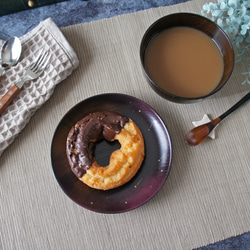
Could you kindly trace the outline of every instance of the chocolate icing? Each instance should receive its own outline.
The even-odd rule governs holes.
[[[73,172],[80,179],[86,172],[86,170],[90,168],[94,161],[93,155],[95,143],[103,139],[110,141],[114,140],[115,135],[120,133],[122,129],[129,120],[127,117],[123,116],[113,112],[96,112],[90,114],[79,121],[76,124],[70,131],[67,138],[66,153]]]

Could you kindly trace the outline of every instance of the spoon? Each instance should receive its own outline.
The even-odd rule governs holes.
[[[16,37],[13,37],[9,39],[3,44],[1,51],[1,59],[2,61],[0,67],[0,79],[1,81],[1,77],[5,69],[6,69],[16,64],[18,61],[20,57],[22,49],[21,43],[20,39]]]
[[[213,120],[205,124],[198,126],[194,128],[188,132],[185,138],[185,142],[190,146],[195,146],[199,144],[204,141],[215,127],[217,125],[226,117],[242,105],[248,101],[249,101],[250,97],[250,92],[247,94],[233,106],[228,110],[220,116]]]

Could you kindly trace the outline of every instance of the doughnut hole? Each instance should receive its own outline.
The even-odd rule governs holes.
[[[101,140],[101,141],[95,144],[94,153],[93,155],[98,164],[104,167],[108,166],[110,161],[111,154],[116,150],[121,148],[121,146],[118,140],[115,140],[111,142],[109,142],[105,140]]]

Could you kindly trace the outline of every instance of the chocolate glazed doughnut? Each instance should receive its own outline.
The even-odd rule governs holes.
[[[144,158],[144,141],[140,130],[132,120],[128,118],[112,112],[97,112],[90,114],[79,121],[76,124],[70,131],[67,138],[66,149],[67,157],[73,173],[84,183],[92,188],[104,190],[112,189],[120,186],[132,179],[139,169]],[[121,145],[121,148],[113,152],[110,157],[110,161],[108,166],[102,166],[97,163],[93,156],[95,143],[104,139],[108,141],[118,140]]]

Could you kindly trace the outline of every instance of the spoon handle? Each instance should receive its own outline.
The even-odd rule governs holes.
[[[223,114],[219,116],[220,120],[222,120],[238,108],[245,103],[250,100],[250,92],[247,94],[234,105],[224,113]]]
[[[194,128],[188,132],[185,138],[185,142],[189,145],[191,146],[195,146],[199,144],[206,139],[209,134],[215,127],[218,123],[242,105],[248,101],[249,101],[250,97],[250,92],[247,94],[233,106],[220,116],[213,120],[207,123]]]

